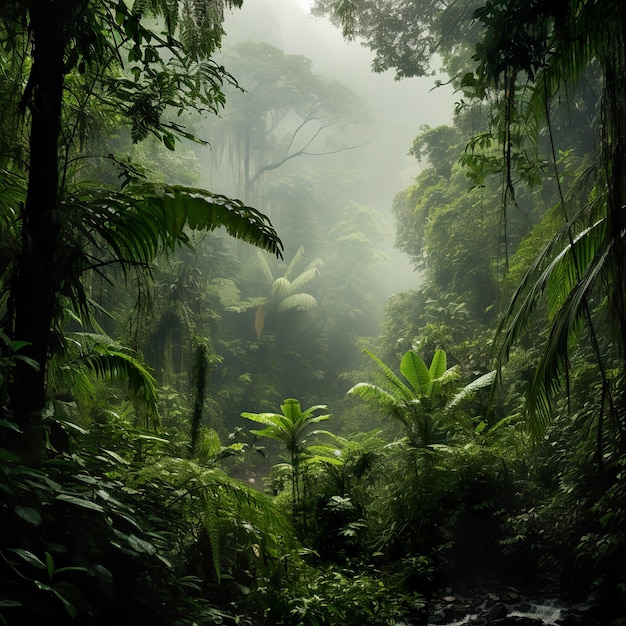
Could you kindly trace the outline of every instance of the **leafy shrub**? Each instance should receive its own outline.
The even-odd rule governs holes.
[[[268,623],[278,626],[329,626],[339,624],[346,626],[381,626],[387,624],[394,624],[400,619],[410,613],[419,610],[423,605],[423,599],[417,594],[406,594],[401,592],[381,576],[374,573],[365,573],[346,568],[330,567],[318,569],[302,566],[295,580],[290,580],[288,587],[281,588],[278,592],[267,589],[272,601],[266,612]]]

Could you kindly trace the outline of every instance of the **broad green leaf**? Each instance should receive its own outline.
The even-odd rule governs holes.
[[[30,551],[18,548],[9,548],[8,550],[16,554],[26,562],[31,565],[37,568],[46,571],[46,566],[41,559],[31,552]]]
[[[150,555],[154,555],[156,552],[156,548],[150,543],[140,538],[133,534],[127,535],[128,544],[134,549],[138,552],[144,553]]]
[[[11,421],[4,419],[0,419],[0,427],[8,429],[21,434],[21,430],[18,425]]]
[[[84,499],[80,498],[67,494],[60,494],[56,496],[56,499],[65,502],[87,509],[99,512],[104,512],[104,508],[96,503],[89,500]]]
[[[428,395],[429,388],[431,381],[431,375],[426,365],[419,355],[414,350],[409,350],[402,357],[400,365],[400,371],[404,377],[408,380],[418,397],[423,397]]]
[[[447,357],[445,351],[441,349],[437,349],[435,353],[431,362],[429,370],[431,380],[437,379],[443,376],[446,371],[447,367]]]
[[[42,520],[41,515],[37,510],[30,507],[24,507],[17,505],[15,508],[15,513],[22,519],[28,523],[35,526],[39,526]]]
[[[108,455],[118,462],[119,463],[125,465],[129,465],[129,462],[125,459],[115,452],[107,449],[103,449],[102,452]]]

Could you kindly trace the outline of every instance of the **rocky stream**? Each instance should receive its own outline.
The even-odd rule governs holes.
[[[581,603],[571,603],[560,599],[555,583],[548,580],[539,580],[530,585],[503,584],[486,581],[471,586],[467,584],[440,589],[433,599],[428,603],[424,614],[396,626],[408,626],[412,624],[426,624],[430,626],[602,626],[607,623],[613,626],[626,626],[626,619],[604,619],[603,611],[599,607]]]

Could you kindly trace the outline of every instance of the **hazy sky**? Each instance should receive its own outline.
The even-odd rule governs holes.
[[[344,83],[361,97],[374,121],[376,138],[366,149],[372,154],[373,178],[379,177],[379,192],[371,204],[386,205],[377,207],[383,210],[389,207],[394,194],[407,186],[420,167],[413,157],[408,157],[407,153],[422,124],[433,126],[447,123],[451,118],[455,97],[448,87],[433,89],[436,77],[395,81],[391,72],[382,75],[371,72],[373,53],[356,42],[345,42],[340,32],[325,19],[311,17],[305,8],[311,3],[306,0],[245,0],[242,9],[229,12],[225,26],[226,34],[225,45],[244,40],[265,41],[291,54],[301,54],[313,60],[313,71]]]

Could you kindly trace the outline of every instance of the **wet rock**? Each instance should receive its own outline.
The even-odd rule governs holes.
[[[440,608],[438,608],[431,611],[429,618],[429,623],[438,625],[441,624],[446,624],[449,622],[449,618],[446,616],[446,612]]]
[[[479,613],[476,619],[484,622],[491,623],[495,621],[506,617],[508,613],[508,609],[502,602],[497,602],[489,606]]]
[[[573,611],[562,611],[561,615],[556,621],[559,626],[582,626],[583,622],[582,616],[579,612]]]
[[[520,593],[514,588],[512,587],[508,587],[505,592],[508,599],[509,600],[514,601],[518,601],[520,597]]]

